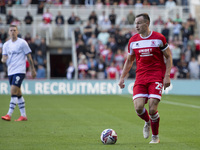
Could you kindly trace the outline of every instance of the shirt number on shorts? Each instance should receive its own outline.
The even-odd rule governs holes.
[[[16,76],[16,79],[15,84],[19,84],[18,83],[20,79],[20,76]]]
[[[156,82],[154,83],[158,85],[155,87],[155,89],[160,90],[162,90],[163,84],[158,82]]]

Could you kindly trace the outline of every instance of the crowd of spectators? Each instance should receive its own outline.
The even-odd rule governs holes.
[[[81,25],[74,29],[75,33],[76,49],[78,61],[78,79],[116,79],[120,76],[127,54],[127,45],[129,38],[136,33],[134,27],[129,25],[134,25],[135,14],[131,11],[117,22],[118,17],[113,8],[109,14],[107,14],[102,10],[101,15],[96,14],[95,10],[90,13],[86,22],[81,21],[81,15],[76,15],[73,11],[69,18],[65,18],[60,10],[56,16],[52,16],[50,8],[43,12],[45,4],[58,5],[94,5],[98,8],[100,8],[104,5],[118,5],[122,7],[129,5],[134,5],[139,8],[152,5],[162,5],[170,8],[175,7],[178,3],[182,5],[187,5],[187,0],[176,1],[170,0],[127,0],[107,0],[103,1],[101,0],[93,1],[95,0],[75,1],[60,0],[22,1],[21,0],[11,1],[7,0],[5,4],[10,6],[22,4],[20,5],[38,4],[38,9],[37,13],[42,15],[43,21],[43,26],[50,24],[55,21],[56,25],[60,26],[64,24],[75,25]],[[176,79],[176,78],[187,79],[185,78],[199,79],[200,57],[200,40],[199,35],[195,34],[196,24],[196,20],[190,15],[187,21],[183,22],[178,13],[176,17],[173,21],[170,17],[166,21],[160,16],[155,20],[152,21],[154,27],[161,27],[161,32],[166,38],[170,46],[174,64],[171,71],[171,78]],[[40,39],[38,35],[34,38],[29,34],[23,37],[27,41],[33,52],[34,62],[38,71],[38,78],[46,78],[46,52],[47,48],[44,38]],[[6,24],[10,24],[21,25],[20,21],[13,15],[11,11],[6,12]],[[71,62],[65,66],[69,66],[66,71],[66,77],[69,79],[73,79],[75,74],[75,70],[73,63]],[[24,19],[24,23],[28,25],[32,24],[35,21],[28,11]],[[135,78],[136,65],[134,63],[127,77],[128,78]],[[5,42],[7,38],[7,34],[2,28],[0,31],[1,44]],[[0,63],[0,73],[2,68]],[[26,72],[29,72],[28,68]]]

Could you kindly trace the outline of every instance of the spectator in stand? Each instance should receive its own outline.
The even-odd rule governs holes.
[[[97,0],[95,4],[95,8],[99,10],[101,10],[102,9],[104,4],[103,3],[101,0]]]
[[[199,72],[200,74],[199,70],[199,66],[198,61],[194,58],[196,57],[192,57],[191,61],[189,63],[188,67],[190,74],[190,78],[193,79],[199,79]]]
[[[165,0],[159,0],[159,1],[158,5],[161,6],[165,6]]]
[[[118,49],[117,52],[114,57],[114,61],[116,66],[119,67],[123,67],[124,61],[125,63],[125,58],[123,53],[121,49]]]
[[[106,30],[106,31],[110,29],[111,27],[111,23],[109,19],[107,18],[108,19],[104,19],[101,23],[100,25],[99,25],[102,30]]]
[[[195,40],[196,50],[195,52],[196,54],[197,57],[200,53],[200,38],[197,36],[199,35],[196,36],[194,42]]]
[[[0,39],[2,43],[5,43],[7,39],[8,35],[7,36],[7,32],[5,32],[5,31],[2,27],[0,30]]]
[[[108,51],[105,57],[105,62],[107,66],[110,66],[113,61],[114,63],[114,53],[113,53],[111,48],[109,46],[107,49]]]
[[[191,47],[192,55],[193,58],[195,56],[196,44],[195,46],[194,36],[192,35],[190,35],[189,38],[187,45]]]
[[[14,19],[14,17],[11,10],[9,10],[7,15],[6,16],[6,23],[7,25],[11,24],[11,23]]]
[[[174,24],[171,18],[168,18],[167,22],[166,23],[168,28],[170,29],[174,27]]]
[[[34,59],[34,63],[37,69],[38,64],[39,65],[41,65],[45,67],[46,65],[46,56],[43,55],[42,50],[38,49],[36,52],[35,58]]]
[[[170,30],[169,29],[167,26],[166,22],[164,26],[164,27],[161,32],[165,37],[167,42],[169,41]]]
[[[10,24],[13,25],[20,26],[21,24],[21,22],[16,16]]]
[[[161,25],[161,26],[164,25],[164,22],[161,16],[158,16],[158,17],[153,23],[154,26]]]
[[[24,39],[28,44],[30,42],[32,38],[30,33],[29,32],[25,35]]]
[[[110,36],[110,37],[107,44],[111,49],[114,54],[118,53],[117,52],[118,46],[116,42],[116,40],[114,36]]]
[[[98,23],[100,27],[102,25],[102,21],[103,23],[104,21],[109,19],[108,16],[107,17],[105,10],[104,12],[103,10],[101,15],[99,15],[98,19]]]
[[[91,22],[92,22],[92,19],[95,24],[96,24],[98,20],[98,18],[95,11],[93,10],[89,16],[88,20]]]
[[[88,39],[87,44],[88,45],[96,45],[97,43],[97,39],[95,33],[92,33],[91,37]]]
[[[93,6],[95,4],[95,0],[85,0],[85,4],[86,8],[88,6]]]
[[[47,45],[46,44],[46,40],[47,39],[43,38],[42,37],[41,42],[38,48],[38,49],[42,51],[42,55],[46,58],[46,53],[48,49]]]
[[[117,44],[119,48],[124,49],[124,48],[127,44],[127,39],[125,37],[125,35],[124,35],[122,30],[119,30],[119,32],[116,32],[116,36],[115,37]]]
[[[126,1],[124,0],[119,0],[119,2],[118,6],[122,7],[126,7],[127,5]]]
[[[143,0],[143,7],[147,7],[151,6],[151,3],[147,0]]]
[[[115,65],[113,61],[110,66],[108,66],[106,70],[107,72],[107,79],[117,79],[119,75],[118,72],[117,67],[116,69]]]
[[[33,21],[33,17],[31,16],[29,11],[27,11],[27,15],[25,16],[24,21],[26,25],[31,25]]]
[[[96,55],[95,45],[92,45],[88,46],[88,48],[86,52],[86,57],[88,60],[93,59],[95,59]]]
[[[35,44],[35,39],[33,37],[29,42],[28,40],[28,44],[32,52],[31,54],[34,59],[36,52],[37,48],[38,50],[38,45]]]
[[[192,51],[190,46],[188,44],[187,48],[186,48],[184,53],[185,57],[185,62],[189,63],[192,57]]]
[[[174,21],[175,22],[179,22],[177,23],[182,24],[182,19],[181,19],[179,14],[177,12],[176,17]]]
[[[0,62],[0,80],[5,78],[5,73],[6,75],[4,65],[2,62],[1,60]],[[0,60],[2,59],[2,46],[3,46],[0,40]]]
[[[176,7],[176,2],[175,4],[174,0],[167,0],[165,3],[165,5],[166,9],[170,10]]]
[[[106,77],[106,71],[105,68],[106,70],[106,65],[104,59],[101,57],[100,57],[97,63],[97,79],[105,79]]]
[[[37,73],[36,78],[41,79],[41,78],[45,78],[46,76],[46,70],[44,66],[42,65],[38,65],[37,68]]]
[[[41,43],[41,39],[39,35],[37,33],[36,36],[34,39],[34,42],[38,47]]]
[[[62,25],[66,22],[64,22],[64,17],[61,13],[61,11],[58,11],[58,13],[56,17],[55,22],[57,25]]]
[[[38,15],[42,15],[44,11],[45,3],[44,1],[40,1],[37,8],[37,13]]]
[[[178,74],[178,78],[183,79],[188,79],[190,75],[189,72],[187,65],[188,64],[184,61],[180,61],[178,64],[178,68],[179,70]]]
[[[138,9],[142,8],[143,6],[142,2],[140,1],[142,0],[137,0],[135,4],[135,8]]]
[[[77,42],[76,47],[77,54],[79,57],[80,52],[81,53],[85,55],[87,51],[87,49],[84,43],[80,38]]]
[[[50,13],[49,8],[47,8],[45,13],[43,14],[42,19],[46,21],[45,22],[46,24],[50,24],[52,21],[53,17],[54,16]]]
[[[14,3],[15,5],[15,1],[11,0],[7,0],[7,7],[12,7],[13,5]]]
[[[177,22],[176,21],[173,27],[173,40],[179,40],[179,38],[182,26]]]
[[[106,45],[110,36],[108,32],[106,30],[102,30],[98,35],[97,39],[101,41],[102,43],[102,44]]]
[[[87,43],[88,40],[91,36],[93,32],[93,29],[91,25],[90,21],[87,21],[87,25],[85,26],[83,30],[84,34],[83,36],[84,40],[84,43]]]
[[[116,20],[117,16],[115,12],[114,7],[109,15],[109,19],[112,25],[115,25],[116,24]]]
[[[129,25],[133,25],[135,20],[135,16],[132,10],[130,10],[127,16],[127,21]]]
[[[183,48],[187,48],[188,41],[189,39],[190,34],[191,36],[191,31],[189,25],[189,23],[187,22],[185,23],[183,23],[182,26],[181,30],[182,34],[182,36]]]
[[[90,79],[95,79],[97,74],[97,62],[92,58],[90,58],[88,62],[88,74]]]
[[[74,25],[76,21],[76,17],[74,12],[73,11],[71,15],[68,19],[68,24],[70,25]]]
[[[178,47],[177,43],[174,43],[174,46],[176,46],[172,49],[171,50],[173,62],[173,63],[176,67],[179,61],[180,61],[181,55],[181,51],[180,47]]]
[[[134,0],[128,0],[127,4],[129,5],[127,6],[134,6]]]
[[[194,35],[195,31],[196,21],[194,17],[193,19],[191,12],[189,15],[189,19],[188,17],[187,21],[189,24],[191,30],[191,34]]]
[[[6,14],[6,4],[4,0],[1,0],[0,3],[0,13],[2,14]]]
[[[85,58],[83,58],[82,60],[81,58],[79,65],[78,64],[79,78],[82,79],[86,79],[88,74],[88,67],[87,62]]]
[[[124,17],[122,17],[122,18],[118,25],[120,29],[121,28],[122,28],[126,25],[128,25],[128,22],[126,18]]]
[[[73,64],[74,63],[70,61],[69,66],[66,71],[67,72],[66,75],[67,79],[73,79],[75,74],[75,68]]]
[[[178,75],[178,68],[172,64],[171,70],[170,73],[170,78],[173,79],[177,79]]]

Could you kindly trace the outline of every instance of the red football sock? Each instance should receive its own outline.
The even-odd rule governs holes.
[[[149,122],[150,118],[147,110],[144,108],[143,112],[141,114],[137,114],[139,117],[147,122]]]
[[[151,127],[152,131],[152,135],[158,135],[159,129],[159,124],[160,118],[158,112],[158,111],[152,115],[150,113]]]

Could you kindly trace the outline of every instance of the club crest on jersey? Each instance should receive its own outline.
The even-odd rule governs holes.
[[[151,41],[151,46],[156,46],[156,42],[155,41]]]

